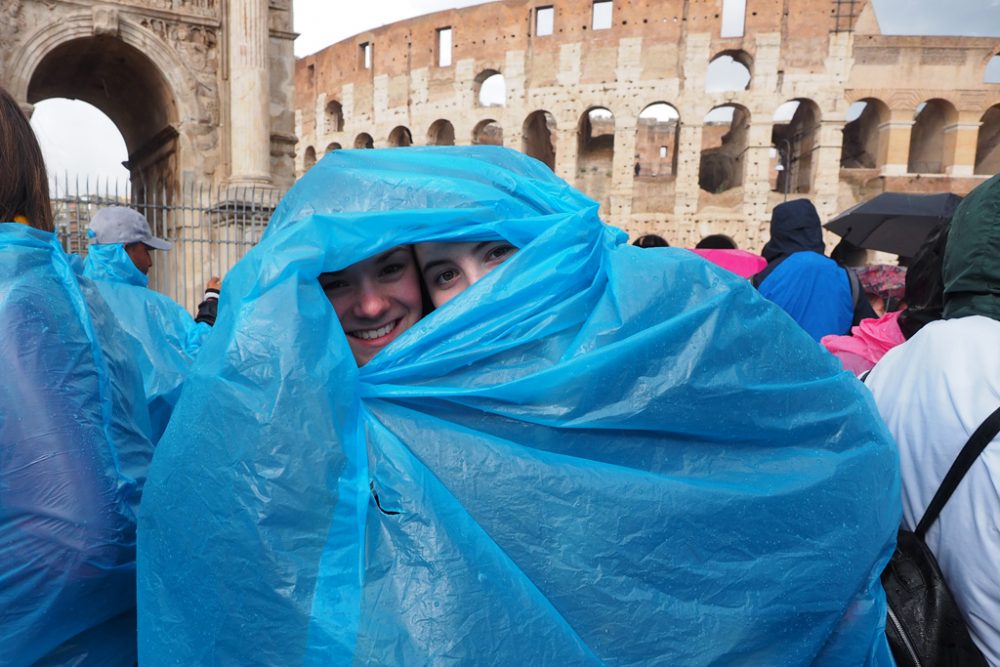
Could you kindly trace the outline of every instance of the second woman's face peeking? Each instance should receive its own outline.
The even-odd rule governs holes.
[[[338,317],[358,366],[363,366],[382,349],[418,321],[422,315],[422,299],[418,273],[410,246],[399,246],[386,252],[354,264],[340,271],[320,274],[320,282]]]
[[[444,242],[422,243],[415,246],[421,274],[434,306],[440,307],[469,287],[505,261],[516,252],[517,248],[505,241],[485,241],[481,242],[460,242],[454,243]]]

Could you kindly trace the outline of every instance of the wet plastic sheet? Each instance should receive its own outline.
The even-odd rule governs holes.
[[[146,406],[132,398],[141,395],[141,379],[129,364],[131,341],[123,335],[92,283],[78,275],[83,266],[63,252],[56,237],[20,224],[0,223],[0,534],[0,665],[37,665],[112,666],[135,664],[135,514],[141,488],[135,477],[147,469],[152,450]]]
[[[897,453],[864,388],[746,281],[679,249],[646,250],[627,245],[624,234],[599,222],[596,204],[568,187],[539,163],[503,148],[335,151],[307,173],[282,202],[262,242],[227,277],[220,315],[156,453],[140,517],[139,572],[140,657],[144,665],[231,664],[337,665],[388,664],[835,665],[892,664],[884,640],[885,603],[877,578],[892,551],[900,514]],[[431,240],[482,240],[503,237],[522,249],[487,277],[416,325],[357,370],[341,328],[316,278],[399,244]]]
[[[147,287],[148,278],[137,269],[121,244],[99,244],[90,246],[84,266],[84,274],[93,280],[118,320],[120,326],[140,344],[142,353],[136,355],[135,361],[141,372],[152,425],[153,443],[157,442],[165,429],[187,373],[205,338],[212,329],[207,324],[195,322],[191,315],[172,299]]]

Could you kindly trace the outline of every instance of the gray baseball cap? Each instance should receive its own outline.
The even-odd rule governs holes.
[[[145,216],[132,208],[115,206],[100,209],[91,220],[89,228],[93,233],[93,244],[125,244],[141,242],[153,249],[168,250],[172,247],[171,243],[152,235],[148,222]]]

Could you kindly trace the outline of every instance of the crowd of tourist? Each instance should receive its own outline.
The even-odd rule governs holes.
[[[20,107],[0,88],[0,609],[1,665],[394,664],[903,665],[883,582],[900,530],[918,533],[937,560],[980,664],[1000,665],[1000,482],[1000,453],[986,446],[931,524],[917,527],[966,443],[1000,404],[1000,175],[983,182],[901,267],[863,264],[846,244],[826,256],[820,217],[811,202],[800,198],[773,208],[770,238],[759,256],[714,233],[688,251],[650,234],[634,241],[598,218],[598,205],[531,158],[494,146],[334,151],[304,175],[282,200],[261,241],[221,281],[213,277],[195,316],[146,284],[156,252],[171,250],[136,209],[112,206],[94,215],[86,260],[65,252],[54,234],[42,154]]]

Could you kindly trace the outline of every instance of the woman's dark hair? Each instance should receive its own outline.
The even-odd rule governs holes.
[[[669,247],[667,240],[660,236],[655,234],[648,234],[639,237],[633,241],[633,245],[643,248],[664,247]]]
[[[695,249],[738,249],[736,242],[730,237],[724,234],[713,234],[705,237],[695,245]]]
[[[24,216],[31,226],[46,231],[54,231],[46,170],[41,149],[26,117],[19,106],[6,90],[0,87],[0,222],[10,222],[18,215]]]

